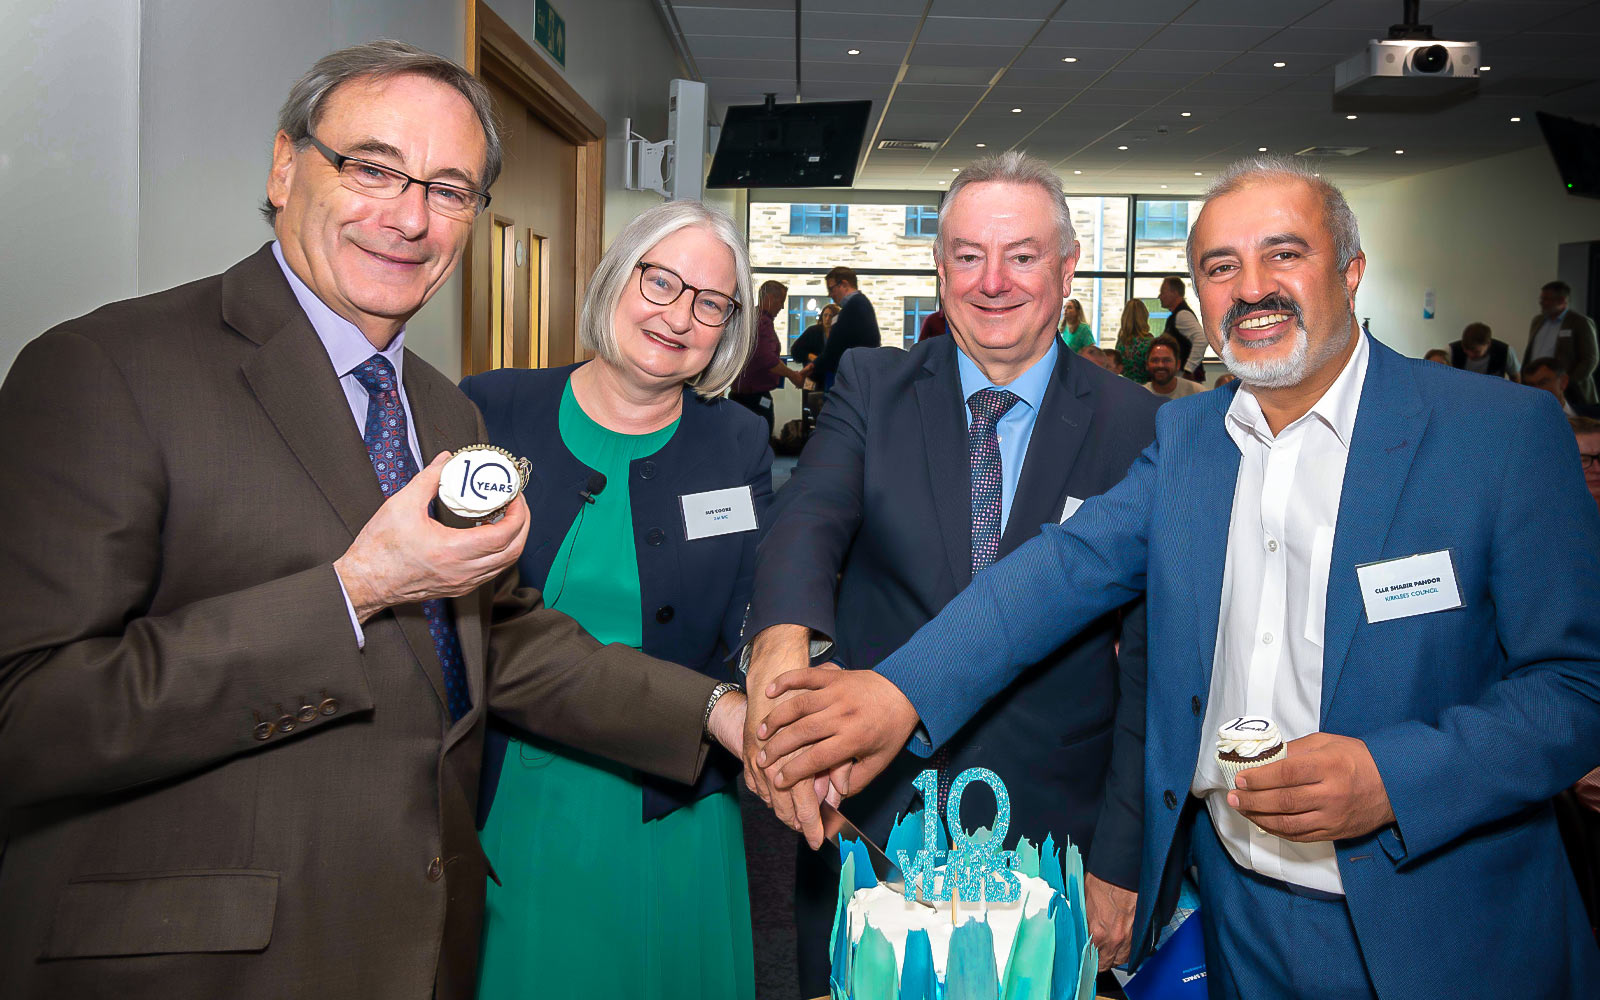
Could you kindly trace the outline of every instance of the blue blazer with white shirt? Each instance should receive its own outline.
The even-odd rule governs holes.
[[[1600,762],[1600,517],[1583,484],[1572,433],[1549,394],[1401,356],[1373,341],[1351,445],[1327,586],[1321,730],[1364,739],[1383,778],[1397,822],[1366,836],[1336,842],[1337,862],[1361,952],[1380,996],[1476,996],[1498,987],[1541,997],[1591,997],[1600,983],[1600,961],[1560,842],[1550,799]],[[935,746],[955,731],[1024,666],[1111,607],[1147,591],[1149,652],[1142,871],[1134,940],[1135,961],[1147,954],[1177,895],[1194,808],[1183,808],[1198,757],[1211,738],[1200,730],[1210,686],[1230,514],[1240,456],[1223,423],[1237,384],[1170,403],[1157,416],[1157,438],[1122,483],[992,567],[878,669],[911,698]],[[1464,607],[1368,624],[1355,570],[1364,563],[1450,549]]]
[[[738,672],[725,662],[726,652],[736,646],[751,592],[758,530],[688,540],[679,496],[749,485],[758,521],[762,521],[771,499],[772,453],[765,423],[749,410],[723,399],[702,399],[686,386],[680,425],[657,453],[631,463],[628,487],[640,577],[643,652],[728,681]],[[531,461],[532,473],[524,494],[532,515],[530,529],[517,569],[529,586],[542,586],[565,536],[585,503],[582,493],[593,470],[579,462],[560,439],[558,406],[575,365],[554,369],[502,369],[465,378],[460,387],[482,412],[491,442]],[[643,775],[643,818],[655,819],[724,787],[742,771],[738,759],[714,745],[698,781],[693,787]],[[481,829],[491,807],[512,729],[491,718],[480,786],[478,821]]]

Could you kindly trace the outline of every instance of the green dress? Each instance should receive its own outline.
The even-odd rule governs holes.
[[[1095,344],[1095,338],[1092,328],[1086,323],[1081,323],[1070,331],[1064,329],[1060,331],[1060,335],[1069,352],[1077,353],[1084,346]]]
[[[752,999],[754,982],[749,899],[738,797],[730,787],[648,823],[642,820],[642,788],[629,768],[554,744],[511,740],[481,842],[503,885],[488,884],[479,998],[627,998],[631,1000]],[[547,604],[572,616],[599,641],[641,647],[641,597],[628,486],[630,462],[657,452],[673,435],[678,422],[650,434],[628,435],[606,429],[583,413],[567,383],[557,417],[562,441],[579,461],[605,475],[610,487],[600,494],[565,536],[543,588]]]
[[[1146,364],[1148,354],[1153,338],[1147,335],[1127,337],[1126,345],[1118,344],[1122,359],[1124,376],[1140,384],[1147,384],[1150,380]]]

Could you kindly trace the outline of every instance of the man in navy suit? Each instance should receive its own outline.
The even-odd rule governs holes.
[[[1148,592],[1150,652],[1142,865],[1133,957],[1144,956],[1171,912],[1182,871],[1196,865],[1211,995],[1229,997],[1477,996],[1504,988],[1540,997],[1593,997],[1600,966],[1549,801],[1600,760],[1600,517],[1574,463],[1573,438],[1548,394],[1404,358],[1359,331],[1352,308],[1365,263],[1354,218],[1340,192],[1291,160],[1265,158],[1236,165],[1219,178],[1191,234],[1190,254],[1209,340],[1240,383],[1164,406],[1155,442],[1120,484],[983,575],[875,672],[794,671],[772,687],[776,694],[809,687],[770,712],[765,753],[783,761],[774,785],[857,758],[836,782],[855,792],[923,726],[922,752],[941,744],[1030,662],[1115,604]],[[1289,742],[1286,757],[1224,780],[1215,762],[1217,728],[1231,716],[1271,716]]]
[[[846,266],[836,266],[825,275],[824,280],[829,296],[840,308],[822,351],[808,373],[822,390],[832,389],[845,351],[858,347],[879,347],[881,340],[875,310],[865,295],[859,291],[858,279],[854,271]]]
[[[976,162],[953,181],[943,209],[935,255],[950,334],[904,350],[857,350],[845,355],[834,390],[791,480],[775,501],[773,526],[758,550],[754,599],[744,635],[756,636],[748,684],[763,705],[760,689],[777,674],[809,661],[808,641],[823,659],[867,669],[909,638],[984,567],[1119,481],[1154,435],[1154,397],[1061,349],[1055,330],[1079,252],[1058,179],[1040,161],[1009,154]],[[1014,835],[1067,837],[1087,851],[1090,921],[1107,961],[1126,956],[1138,874],[1144,671],[1142,606],[1134,599],[1117,660],[1118,607],[1109,608],[1081,635],[1035,655],[1017,686],[948,741],[937,766],[943,791],[962,768],[982,765],[998,771],[1010,785]],[[837,851],[800,851],[796,897],[803,996],[827,992],[827,946],[837,888]],[[906,754],[890,776],[852,803],[851,818],[879,842],[914,803],[912,780],[928,764]],[[809,785],[797,803],[787,794],[773,800],[777,813],[821,844],[817,807]],[[964,803],[967,829],[994,825],[993,803],[973,794]],[[746,769],[754,787],[770,795],[758,769]],[[832,344],[856,298],[849,298],[833,330]]]

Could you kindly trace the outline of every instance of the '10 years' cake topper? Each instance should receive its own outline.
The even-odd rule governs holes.
[[[1009,795],[1002,780],[988,768],[970,768],[959,773],[949,791],[945,817],[951,840],[950,851],[938,850],[937,770],[924,770],[912,784],[921,792],[924,801],[922,847],[912,857],[903,849],[897,851],[897,862],[904,876],[905,896],[913,900],[919,888],[924,899],[949,901],[953,886],[961,899],[1011,903],[1019,898],[1021,886],[1014,869],[1018,866],[1017,852],[1002,850],[1010,819]],[[990,786],[996,801],[996,814],[991,835],[984,841],[971,840],[960,822],[960,803],[967,786],[976,781]],[[935,870],[943,865],[943,875]]]

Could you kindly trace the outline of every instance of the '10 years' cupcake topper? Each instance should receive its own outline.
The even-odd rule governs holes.
[[[911,857],[906,850],[897,850],[897,862],[905,878],[905,896],[913,900],[919,888],[925,899],[949,901],[953,886],[961,899],[975,901],[981,898],[993,902],[1013,902],[1019,898],[1021,886],[1014,869],[1018,866],[1017,852],[1002,850],[1010,819],[1009,795],[1002,780],[988,768],[970,768],[959,773],[949,791],[945,817],[951,840],[950,851],[938,850],[937,770],[923,770],[913,784],[923,794],[923,847]],[[991,835],[981,842],[969,838],[960,821],[960,803],[967,786],[976,781],[988,785],[996,799],[996,814]],[[943,878],[935,869],[944,866]]]

